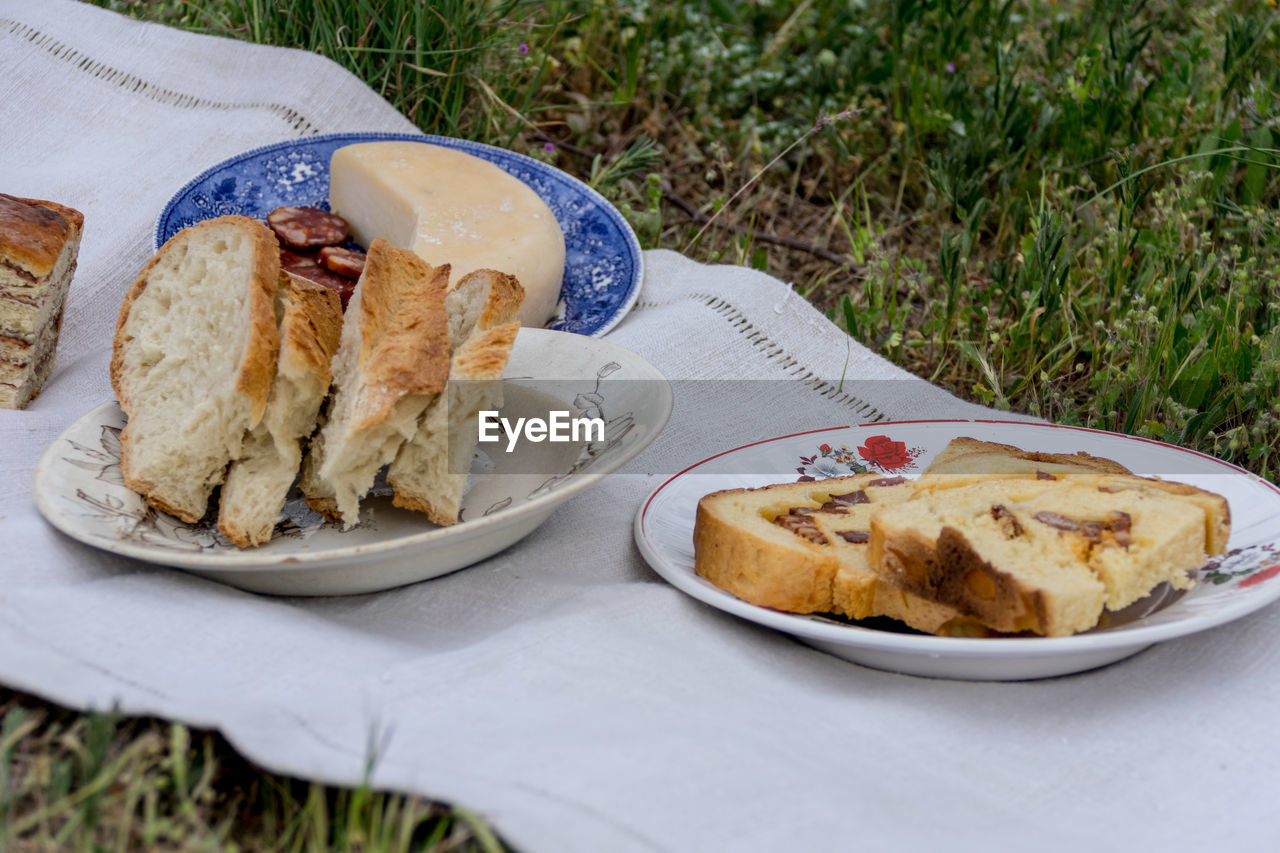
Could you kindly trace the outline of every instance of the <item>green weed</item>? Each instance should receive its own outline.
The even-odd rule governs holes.
[[[216,850],[305,851],[464,851],[468,853],[502,853],[503,845],[476,816],[413,798],[361,788],[342,790],[266,773],[242,760],[217,736],[151,720],[126,720],[110,714],[79,715],[40,707],[40,702],[7,692],[0,699],[0,850],[43,851],[181,851]]]

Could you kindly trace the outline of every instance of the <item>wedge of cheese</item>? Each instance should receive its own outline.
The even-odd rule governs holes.
[[[330,207],[349,222],[356,242],[368,246],[377,236],[398,247],[412,250],[433,266],[450,265],[453,284],[477,269],[493,269],[516,277],[527,293],[518,318],[524,326],[543,327],[554,314],[559,296],[565,261],[564,236],[552,212],[533,190],[495,165],[477,157],[445,147],[409,141],[385,141],[349,145],[336,150],[330,162]]]

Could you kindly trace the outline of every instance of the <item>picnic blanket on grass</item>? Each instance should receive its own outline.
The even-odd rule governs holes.
[[[107,375],[111,335],[122,295],[151,253],[153,220],[172,193],[207,166],[261,144],[328,131],[414,131],[409,122],[347,72],[316,55],[173,31],[65,0],[0,0],[0,192],[62,201],[85,213],[85,234],[54,373],[28,411],[0,411],[0,682],[75,708],[154,714],[221,731],[244,755],[273,770],[333,783],[359,785],[373,756],[371,783],[462,804],[479,813],[522,852],[828,849],[1274,849],[1280,830],[1276,799],[1280,743],[1271,723],[1280,704],[1280,611],[1273,607],[1212,632],[1164,644],[1116,666],[1075,677],[1007,685],[929,680],[864,669],[698,603],[665,583],[644,563],[632,541],[632,520],[644,496],[666,477],[718,450],[801,430],[873,420],[992,416],[904,373],[849,339],[784,284],[747,268],[701,266],[671,252],[648,251],[641,301],[608,339],[648,358],[674,382],[675,411],[662,437],[628,466],[565,505],[527,539],[490,560],[442,578],[381,594],[294,600],[261,596],[86,547],[52,530],[34,509],[29,483],[39,453],[64,427],[111,395]],[[746,393],[742,378],[773,381]],[[840,392],[841,377],[857,382],[857,394]]]

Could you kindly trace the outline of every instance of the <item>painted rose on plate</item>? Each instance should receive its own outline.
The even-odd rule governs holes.
[[[800,458],[801,465],[796,469],[801,476],[797,479],[803,482],[877,471],[883,473],[904,473],[916,467],[916,459],[925,451],[921,447],[906,447],[905,442],[897,441],[886,435],[878,435],[868,438],[865,444],[853,449],[845,445],[835,447],[826,443],[820,445],[814,455]]]
[[[913,465],[913,457],[903,441],[895,441],[886,435],[878,435],[868,438],[865,445],[858,447],[859,455],[870,465],[885,471],[896,471],[908,468]]]

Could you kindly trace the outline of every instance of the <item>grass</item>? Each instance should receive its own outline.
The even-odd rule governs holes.
[[[600,188],[628,216],[645,246],[676,249],[700,260],[747,264],[791,282],[855,338],[917,374],[973,400],[1056,420],[1156,438],[1209,452],[1274,480],[1280,473],[1280,12],[1272,2],[903,0],[475,3],[396,0],[96,0],[101,5],[184,28],[317,51],[350,68],[426,131],[473,138],[544,158]],[[209,828],[177,823],[190,838],[272,849],[354,845],[335,819],[359,796],[364,819],[395,823],[411,812],[465,831],[465,819],[405,800],[302,785],[252,771],[217,739],[200,735],[185,756],[243,773],[235,789],[212,779],[213,802],[235,800],[233,790],[278,791],[274,830],[248,817],[247,807],[185,807],[162,760],[141,764],[142,792],[177,809],[164,820],[185,821],[195,808]],[[3,799],[12,826],[43,813],[39,838],[87,824],[92,782],[72,774],[66,791],[83,799]],[[105,752],[123,756],[141,742],[170,743],[179,726],[113,722]],[[56,743],[28,735],[7,746],[15,762],[52,762]],[[99,722],[13,699],[9,705],[85,734]],[[119,839],[152,824],[112,800],[94,812],[120,821]],[[324,823],[300,845],[284,828]]]
[[[103,714],[82,715],[47,705],[32,697],[6,691],[0,694],[0,851],[194,851],[217,850],[278,851],[453,851],[460,853],[501,853],[505,848],[482,822],[466,811],[367,789],[342,790],[267,773],[240,758],[221,737],[173,723]]]

